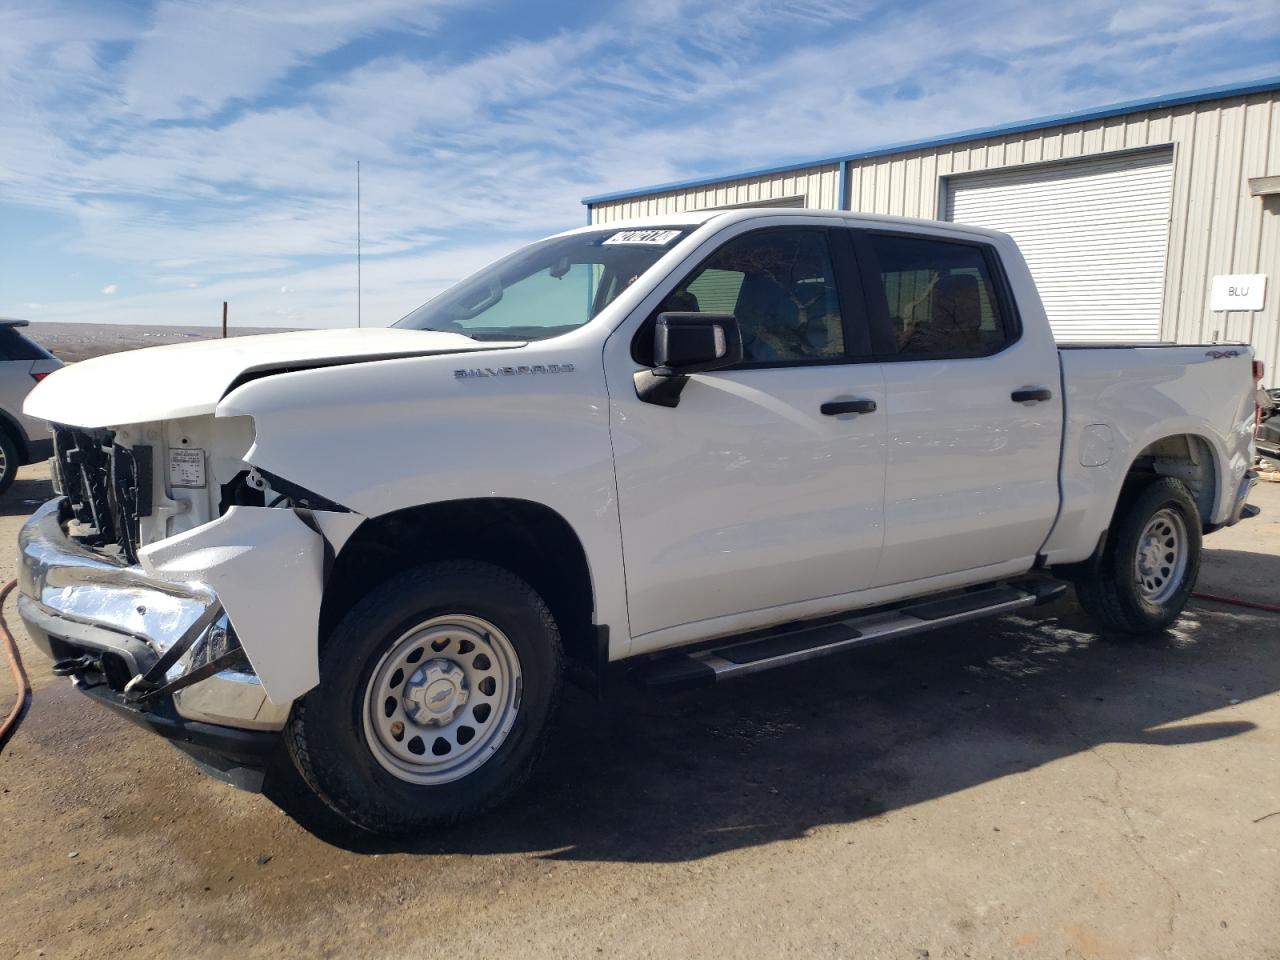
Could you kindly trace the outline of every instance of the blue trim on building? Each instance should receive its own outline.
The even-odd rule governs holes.
[[[849,186],[850,161],[846,160],[840,161],[837,189],[837,200],[836,207],[840,210],[846,210],[851,209]]]
[[[975,129],[924,140],[896,143],[847,154],[666,183],[585,197],[581,202],[589,207],[596,204],[762,176],[768,176],[826,165],[840,164],[842,208],[847,206],[847,171],[849,163],[886,155],[957,144],[968,141],[1031,131],[1113,117],[1131,113],[1169,108],[1206,101],[1280,90],[1280,75],[1243,84],[1229,85],[1175,93],[1149,99],[1129,101],[1079,112],[1042,117],[1002,126]]]

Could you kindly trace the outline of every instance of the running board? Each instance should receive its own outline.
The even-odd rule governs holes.
[[[654,659],[641,668],[640,678],[646,686],[701,685],[837,653],[858,646],[1012,612],[1027,607],[1049,603],[1064,594],[1067,585],[1053,580],[1035,579],[1014,584],[985,587],[932,600],[914,601],[897,608],[855,612],[833,620],[798,622],[738,636],[724,638],[709,647],[687,653],[681,652]]]

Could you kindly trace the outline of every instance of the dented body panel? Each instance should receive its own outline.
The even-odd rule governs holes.
[[[207,525],[142,548],[139,563],[148,576],[167,583],[202,583],[215,594],[269,700],[284,706],[319,682],[316,636],[324,582],[325,538],[317,528],[304,522],[295,511],[234,506],[225,515]],[[263,584],[288,584],[265,598]],[[361,518],[348,514],[340,515],[352,530]]]

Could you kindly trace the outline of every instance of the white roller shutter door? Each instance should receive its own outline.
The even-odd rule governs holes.
[[[1053,331],[1060,342],[1151,341],[1159,340],[1172,182],[1172,151],[1072,162],[1027,169],[949,178],[945,218],[1010,233],[1021,247],[1042,297]]]

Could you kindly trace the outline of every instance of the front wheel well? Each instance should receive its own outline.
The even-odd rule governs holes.
[[[575,531],[557,511],[536,502],[504,498],[480,498],[448,501],[405,509],[365,520],[339,552],[327,578],[320,619],[320,636],[326,636],[362,596],[408,567],[439,560],[477,560],[503,567],[524,580],[544,599],[558,625],[567,656],[593,668],[598,659],[597,634],[593,624],[593,590],[585,552]]]

